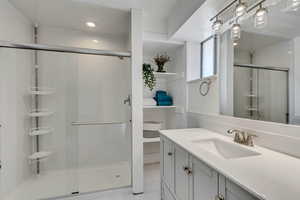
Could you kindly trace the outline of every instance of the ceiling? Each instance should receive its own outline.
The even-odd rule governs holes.
[[[91,21],[96,23],[97,27],[90,31],[111,34],[127,34],[129,30],[129,12],[131,8],[136,8],[143,9],[144,17],[143,15],[145,29],[148,31],[153,31],[164,32],[166,27],[167,19],[172,10],[175,5],[177,0],[98,0],[8,0],[34,23],[44,25],[68,28],[86,31],[87,29],[84,22]]]

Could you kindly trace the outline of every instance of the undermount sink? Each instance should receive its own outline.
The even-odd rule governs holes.
[[[227,142],[223,140],[214,138],[212,139],[207,139],[197,140],[191,141],[195,144],[199,145],[198,147],[215,155],[226,159],[231,159],[244,157],[257,156],[261,154],[251,150],[250,150],[238,144]]]

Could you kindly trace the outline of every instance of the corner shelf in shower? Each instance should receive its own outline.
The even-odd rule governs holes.
[[[41,127],[39,128],[35,128],[31,129],[29,135],[32,136],[36,136],[49,134],[53,132],[54,130],[53,128],[45,127]]]
[[[31,111],[29,114],[30,117],[45,117],[50,116],[54,114],[55,113],[50,111],[44,110],[41,110],[37,111]]]
[[[256,108],[247,108],[248,111],[258,111],[258,109]]]
[[[31,87],[29,91],[31,95],[50,95],[54,93],[55,93],[55,89],[54,88],[38,87]]]
[[[248,96],[246,97],[253,98],[257,98],[257,95],[251,94],[245,96]]]
[[[29,156],[28,159],[32,161],[39,159],[40,160],[48,158],[52,153],[53,152],[45,151],[39,151],[41,152],[36,152]]]

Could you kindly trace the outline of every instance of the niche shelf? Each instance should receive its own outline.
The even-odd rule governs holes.
[[[161,129],[162,127],[162,122],[154,121],[145,121],[143,124],[143,130],[150,131],[157,131]]]
[[[54,93],[55,93],[55,92],[54,88],[40,87],[31,87],[29,91],[31,95],[50,95]]]
[[[37,159],[42,160],[48,158],[52,153],[53,152],[46,151],[42,151],[40,152],[36,152],[29,156],[28,159],[32,161],[37,160]]]
[[[44,110],[33,110],[35,111],[31,111],[29,114],[30,117],[45,117],[50,116],[54,114],[55,113],[50,111]]]
[[[144,109],[174,109],[177,107],[175,106],[144,106]]]
[[[160,142],[160,137],[155,137],[157,138],[143,138],[143,142],[145,143],[149,143]]]
[[[153,72],[154,76],[157,78],[167,78],[176,77],[177,75],[177,73],[165,72]]]
[[[50,134],[55,130],[53,128],[45,127],[41,127],[37,128],[32,128],[29,133],[30,136],[36,136]]]

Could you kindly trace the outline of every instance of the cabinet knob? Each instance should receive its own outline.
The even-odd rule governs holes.
[[[174,154],[172,152],[168,152],[168,156],[172,156]]]
[[[189,167],[184,166],[183,169],[186,173],[189,169]]]
[[[188,167],[184,166],[186,167],[183,167],[184,172],[185,171],[187,175],[191,175],[192,173],[192,169]]]
[[[192,175],[193,173],[192,169],[190,168],[188,168],[187,173],[188,175]]]

